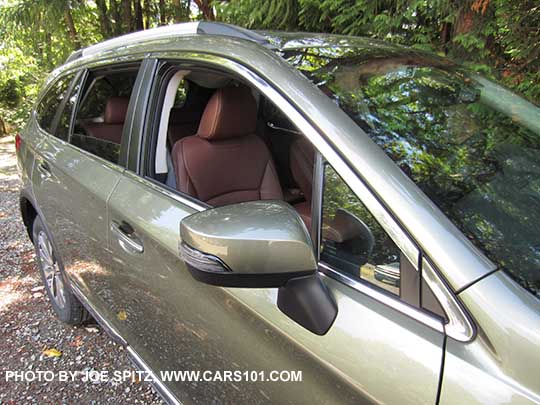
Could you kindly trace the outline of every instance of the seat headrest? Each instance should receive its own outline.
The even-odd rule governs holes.
[[[125,120],[127,112],[129,101],[129,97],[111,96],[107,101],[105,110],[104,115],[104,122],[107,124],[123,124]]]
[[[208,102],[201,119],[197,135],[202,138],[210,140],[217,140],[248,135],[255,133],[257,121],[257,106],[256,101],[248,87],[244,86],[228,86],[219,89],[214,93]]]

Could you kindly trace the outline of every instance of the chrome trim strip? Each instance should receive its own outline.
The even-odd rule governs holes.
[[[445,310],[448,318],[448,323],[444,325],[445,332],[450,337],[461,342],[469,342],[474,338],[476,331],[474,324],[458,300],[443,284],[432,265],[424,257],[422,260],[422,275],[427,284],[439,302]]]
[[[312,241],[317,261],[320,259],[321,235],[321,225],[324,179],[324,159],[320,152],[316,152],[315,163],[313,176],[312,193],[312,202],[311,211],[312,215],[311,232]]]
[[[190,198],[182,196],[178,191],[166,188],[167,186],[154,180],[142,177],[133,172],[129,170],[125,170],[124,175],[128,177],[134,181],[141,183],[145,186],[152,188],[153,190],[162,194],[192,208],[197,211],[203,211],[212,207],[201,202],[197,202]]]
[[[144,371],[150,375],[152,379],[152,383],[156,390],[166,402],[170,404],[181,405],[181,403],[176,397],[165,385],[161,380],[138,354],[131,346],[127,346],[126,348],[136,366]]]
[[[440,319],[431,316],[421,310],[405,304],[401,299],[390,296],[371,287],[364,283],[355,280],[331,268],[323,263],[319,263],[319,269],[321,273],[327,276],[345,284],[362,293],[398,311],[416,320],[441,333],[445,332],[444,326]]]
[[[156,390],[167,403],[181,405],[181,403],[167,387],[163,383],[130,345],[122,338],[117,330],[107,321],[103,318],[78,287],[70,280],[69,284],[71,289],[84,306],[90,313],[98,323],[114,341],[124,347],[137,367],[148,373],[152,379],[152,384],[156,389]]]
[[[106,320],[101,316],[97,310],[89,301],[79,288],[74,282],[70,280],[69,285],[71,289],[84,306],[92,316],[98,323],[113,339],[117,343],[125,347],[129,344],[121,336],[114,326],[113,326]]]

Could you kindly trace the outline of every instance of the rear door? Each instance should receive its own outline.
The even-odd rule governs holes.
[[[187,215],[208,208],[205,204],[179,193],[148,177],[136,162],[146,159],[153,150],[143,128],[158,116],[149,98],[149,104],[141,107],[139,140],[132,138],[130,161],[132,170],[125,170],[109,202],[110,237],[112,294],[110,305],[116,312],[119,327],[136,355],[160,377],[162,372],[174,370],[198,373],[199,380],[186,381],[179,376],[165,383],[183,402],[240,401],[294,403],[338,403],[379,402],[412,404],[436,402],[445,339],[442,319],[401,298],[400,286],[375,279],[376,265],[389,265],[399,272],[404,268],[418,280],[418,251],[414,245],[403,243],[408,238],[392,223],[391,238],[385,227],[390,226],[387,220],[382,226],[374,215],[370,219],[377,242],[392,251],[381,250],[379,256],[384,261],[369,264],[364,271],[372,280],[364,280],[360,271],[354,275],[321,259],[321,276],[338,303],[338,317],[326,336],[316,336],[286,317],[276,306],[277,289],[225,289],[201,284],[193,279],[178,254],[179,223]],[[276,98],[261,79],[230,61],[219,60],[220,67],[229,66],[234,74],[241,75],[269,97]],[[355,195],[343,196],[348,184],[343,183],[335,193],[352,201],[359,207],[363,202]],[[223,371],[236,372],[232,380],[223,381]],[[314,222],[318,224],[322,209],[320,203],[314,215]],[[159,94],[161,76],[155,79],[154,94]],[[392,241],[401,238],[405,249]],[[350,263],[354,257],[340,257]]]
[[[139,62],[130,64],[86,69],[82,70],[64,103],[66,106],[55,119],[57,125],[44,139],[39,149],[41,154],[36,160],[34,172],[34,192],[39,206],[52,233],[66,270],[74,284],[100,312],[107,314],[106,301],[110,291],[104,289],[108,257],[107,249],[108,239],[107,201],[124,171],[124,159],[120,157],[127,143],[125,139],[129,134],[129,126],[124,126],[127,104],[118,107],[123,111],[107,111],[114,107],[109,102],[116,97],[122,97],[129,101],[139,69]],[[99,128],[110,134],[116,134],[114,141],[105,138],[94,128]],[[112,113],[119,113],[110,124],[106,121]]]

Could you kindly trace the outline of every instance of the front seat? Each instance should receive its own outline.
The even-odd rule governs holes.
[[[311,229],[311,211],[312,189],[312,184],[315,156],[316,153],[314,148],[311,144],[305,137],[301,136],[292,142],[290,149],[290,167],[293,178],[299,187],[306,201],[293,205],[302,218],[308,229]]]
[[[256,135],[257,113],[257,105],[250,89],[244,86],[235,87],[229,86],[217,90],[210,99],[201,118],[197,134],[180,139],[173,147],[172,156],[177,182],[177,189],[213,206],[218,206],[246,201],[268,199],[283,199],[282,191],[271,155],[265,143]]]

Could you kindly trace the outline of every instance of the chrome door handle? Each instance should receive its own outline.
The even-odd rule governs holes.
[[[51,174],[51,170],[49,164],[45,161],[43,160],[39,162],[37,167],[38,171],[39,171],[46,176],[50,176]]]
[[[113,221],[110,226],[111,231],[117,238],[120,245],[126,252],[131,253],[136,253],[140,254],[144,252],[144,248],[142,242],[134,235],[134,231],[132,227],[128,224],[124,222],[120,223]]]

